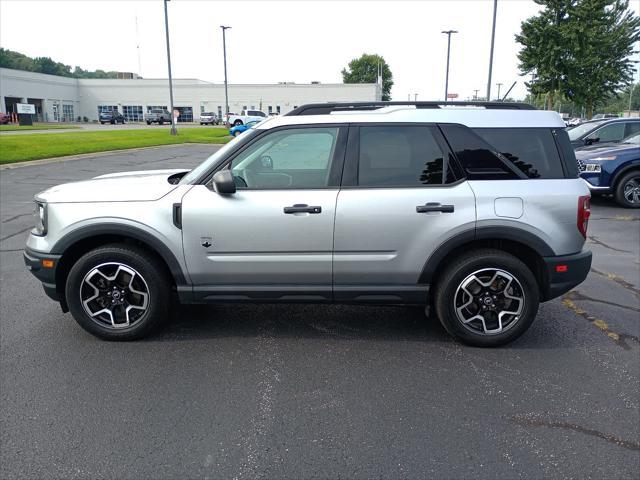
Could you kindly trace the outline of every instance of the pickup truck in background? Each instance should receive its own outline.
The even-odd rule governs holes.
[[[171,115],[168,110],[158,109],[151,109],[145,116],[145,120],[148,126],[153,123],[157,123],[162,126],[165,122],[171,123]]]
[[[228,123],[235,126],[244,124],[251,121],[259,121],[264,120],[267,116],[264,112],[257,110],[243,110],[240,115],[229,114],[229,119]]]

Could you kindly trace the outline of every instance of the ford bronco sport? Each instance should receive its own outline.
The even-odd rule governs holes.
[[[499,346],[520,337],[534,321],[540,303],[559,296],[586,279],[592,256],[584,247],[590,207],[589,189],[578,175],[576,160],[561,118],[554,112],[533,110],[529,105],[492,103],[374,102],[366,103],[304,105],[283,116],[268,118],[220,149],[195,169],[118,173],[51,188],[35,196],[35,227],[28,238],[24,256],[27,267],[43,282],[44,289],[90,333],[107,340],[127,340],[143,337],[167,317],[171,299],[175,294],[181,303],[282,302],[424,305],[437,316],[447,331],[458,340],[477,346]]]

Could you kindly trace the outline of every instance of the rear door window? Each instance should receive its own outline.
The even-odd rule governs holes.
[[[564,173],[556,144],[551,130],[542,128],[480,128],[473,130],[488,143],[492,146],[517,168],[529,178],[556,179],[564,178]]]
[[[447,169],[446,157],[434,135],[434,127],[424,126],[360,126],[357,184],[363,187],[417,187],[427,185],[440,185],[455,180],[452,175]]]
[[[592,140],[596,140],[601,143],[610,142],[619,142],[624,138],[625,134],[625,122],[616,122],[604,126],[595,131],[587,136],[586,139]]]

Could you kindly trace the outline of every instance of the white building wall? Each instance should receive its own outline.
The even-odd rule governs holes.
[[[3,98],[0,109],[4,109],[4,96],[45,99],[42,108],[46,108],[48,120],[53,122],[53,105],[57,102],[62,113],[62,104],[73,103],[75,116],[86,117],[91,121],[98,120],[98,109],[99,105],[116,106],[121,113],[124,106],[142,106],[143,112],[150,106],[170,106],[167,79],[74,79],[0,68],[0,94]],[[381,99],[381,87],[375,84],[238,84],[228,86],[230,111],[238,113],[245,106],[267,111],[270,105],[275,113],[279,105],[282,115],[297,106],[309,103],[335,101],[372,101]],[[210,83],[195,79],[175,79],[174,84],[174,103],[176,107],[192,107],[194,120],[198,122],[200,110],[218,112],[218,106],[224,111],[224,85]]]

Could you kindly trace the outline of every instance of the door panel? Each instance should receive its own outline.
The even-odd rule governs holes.
[[[368,285],[416,285],[426,260],[441,243],[461,232],[474,229],[476,216],[474,195],[467,181],[452,186],[433,188],[345,189],[339,193],[336,214],[334,249],[334,286],[359,284]]]
[[[233,195],[219,195],[203,185],[196,185],[183,198],[182,211],[183,242],[187,266],[194,286],[213,285],[331,285],[333,226],[338,189],[314,190],[239,190]],[[296,205],[304,205],[321,208],[319,213],[297,212],[285,214],[284,209]]]

